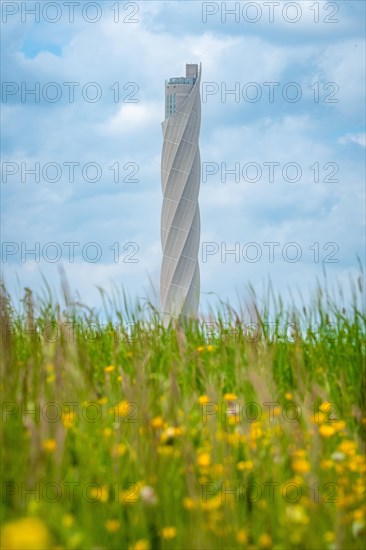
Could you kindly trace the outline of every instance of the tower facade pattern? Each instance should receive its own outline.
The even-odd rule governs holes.
[[[200,279],[198,257],[200,238],[200,217],[198,200],[201,173],[200,164],[199,138],[201,119],[201,101],[200,96],[201,64],[186,64],[186,77],[171,78],[165,82],[165,119],[162,124],[163,136],[163,143],[161,165],[161,175],[163,198],[161,218],[161,238],[163,255],[160,284],[161,306],[163,315],[167,319],[171,318],[196,316],[198,312],[200,288]]]

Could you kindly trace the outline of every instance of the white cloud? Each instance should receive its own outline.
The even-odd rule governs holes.
[[[366,147],[366,133],[364,132],[361,132],[357,133],[350,133],[345,135],[338,139],[338,143],[345,145],[348,143],[355,143],[363,147]]]
[[[163,116],[161,112],[161,104],[156,102],[145,102],[147,103],[124,104],[120,107],[115,115],[114,115],[101,126],[101,131],[108,134],[117,135],[128,134],[146,129],[150,126],[159,124]]]
[[[356,37],[353,39],[345,40],[335,43],[330,44],[323,49],[317,58],[315,65],[319,72],[313,77],[313,82],[319,81],[321,85],[326,85],[328,88],[322,92],[321,100],[336,100],[336,103],[325,103],[331,109],[334,105],[336,109],[345,114],[352,115],[359,118],[364,110],[365,84],[365,68],[364,64],[365,48],[365,41]],[[334,83],[338,88],[338,90],[332,86],[328,86],[328,83]]]

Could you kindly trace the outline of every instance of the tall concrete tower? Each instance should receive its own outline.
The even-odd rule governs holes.
[[[165,82],[165,119],[162,125],[164,142],[162,151],[161,172],[163,199],[161,222],[161,236],[163,256],[160,287],[162,312],[166,321],[171,318],[196,316],[198,312],[200,287],[200,278],[198,260],[200,237],[200,217],[198,203],[200,180],[200,162],[199,139],[201,116],[201,105],[200,92],[201,70],[197,64],[186,64],[186,77],[171,78]]]

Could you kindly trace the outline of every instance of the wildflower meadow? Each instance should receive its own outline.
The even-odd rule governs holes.
[[[38,297],[26,288],[21,302],[15,305],[3,287],[2,294],[2,549],[182,550],[187,549],[362,549],[365,530],[365,324],[363,274],[350,281],[350,302],[346,305],[341,291],[334,293],[319,285],[308,304],[286,306],[271,288],[263,300],[252,295],[251,307],[238,312],[224,304],[201,319],[162,325],[159,314],[149,302],[131,305],[125,295],[103,296],[104,308],[97,312],[71,300],[65,292],[63,303],[55,301],[50,290]]]

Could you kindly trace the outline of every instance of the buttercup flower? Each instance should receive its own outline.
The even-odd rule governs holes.
[[[167,539],[171,539],[175,538],[176,534],[176,528],[172,526],[167,526],[162,529],[161,534],[162,538]]]
[[[335,428],[332,425],[328,424],[323,424],[319,426],[319,433],[322,437],[327,438],[328,438],[335,434],[336,432]]]
[[[197,460],[199,466],[202,467],[206,467],[210,466],[211,462],[211,458],[209,453],[200,453]]]
[[[201,395],[203,396],[199,396],[198,401],[201,404],[208,403],[209,401],[209,397],[206,395]]]
[[[310,465],[308,461],[304,459],[295,459],[292,463],[292,468],[295,472],[300,474],[309,472],[310,468]]]
[[[149,541],[145,539],[139,539],[134,545],[131,550],[150,550],[151,547]]]
[[[266,549],[271,547],[272,543],[272,539],[269,534],[265,533],[260,536],[258,541],[260,548]]]
[[[51,453],[52,453],[56,450],[57,444],[55,439],[50,438],[43,441],[43,448],[46,452]]]
[[[120,520],[112,519],[111,520],[107,520],[105,524],[106,530],[111,533],[118,532],[121,526]]]
[[[238,399],[236,398],[238,398],[236,394],[232,393],[228,393],[224,394],[224,400],[227,401],[234,401]]]
[[[123,400],[116,405],[110,408],[110,410],[116,417],[117,415],[117,419],[120,417],[124,417],[131,413],[131,405],[129,401]]]
[[[156,416],[158,417],[153,418],[150,423],[152,427],[156,429],[164,427],[165,424],[163,418],[160,416]]]
[[[39,519],[35,517],[30,517],[28,518],[24,518],[5,524],[2,530],[1,537],[1,547],[8,550],[48,550],[51,546],[51,540],[49,532],[44,523]]]
[[[237,533],[236,538],[238,543],[242,545],[247,545],[248,539],[248,532],[244,529],[240,529]]]

